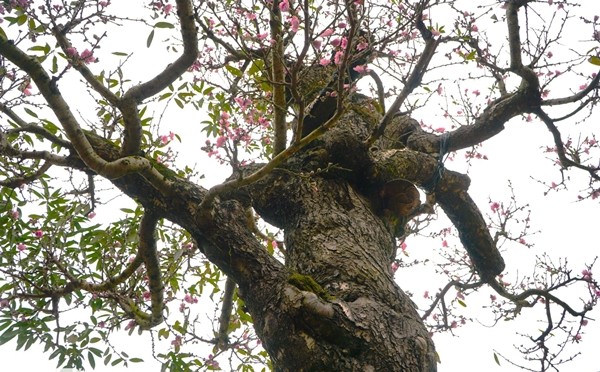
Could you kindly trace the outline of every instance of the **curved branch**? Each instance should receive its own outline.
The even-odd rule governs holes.
[[[137,85],[129,89],[123,96],[117,106],[122,111],[125,128],[122,151],[122,155],[140,154],[142,133],[141,123],[137,106],[145,99],[153,96],[167,87],[183,74],[196,61],[198,54],[198,39],[194,16],[194,12],[191,0],[176,0],[177,12],[181,27],[181,33],[183,44],[183,54],[161,72],[149,81]]]
[[[568,103],[571,103],[579,101],[585,97],[593,90],[599,88],[600,78],[600,72],[595,76],[587,87],[579,92],[573,95],[565,97],[553,99],[546,100],[542,101],[541,105],[547,106],[560,105]]]
[[[540,108],[540,109],[534,112],[544,123],[550,132],[552,133],[558,156],[562,166],[565,168],[574,167],[587,171],[593,179],[600,180],[600,176],[598,175],[598,171],[600,171],[600,167],[592,167],[584,165],[567,158],[566,154],[564,150],[564,145],[562,140],[560,131],[558,129],[554,124],[553,120]]]
[[[585,309],[582,311],[577,311],[570,306],[565,302],[545,290],[539,289],[529,289],[517,294],[513,294],[509,292],[496,280],[489,281],[489,285],[501,296],[513,302],[520,307],[532,307],[537,303],[537,299],[529,303],[526,298],[533,297],[541,297],[548,301],[552,301],[561,307],[570,314],[576,317],[583,316],[589,311]]]
[[[110,179],[120,178],[128,174],[139,172],[163,193],[167,194],[171,192],[171,183],[155,169],[148,160],[139,156],[131,156],[107,162],[95,152],[87,137],[74,116],[69,106],[60,93],[55,79],[51,79],[47,73],[36,59],[27,55],[4,36],[0,34],[0,54],[5,57],[28,74],[34,82],[50,107],[62,125],[72,145],[85,164],[100,175]]]
[[[177,14],[181,24],[181,33],[183,44],[183,52],[181,56],[172,63],[167,66],[167,68],[150,80],[130,88],[123,97],[123,101],[130,99],[137,104],[145,99],[155,95],[167,87],[183,74],[196,60],[198,53],[198,38],[196,26],[194,19],[194,12],[191,0],[176,0]]]

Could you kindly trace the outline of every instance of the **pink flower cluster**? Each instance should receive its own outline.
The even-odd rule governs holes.
[[[167,16],[170,14],[174,6],[163,1],[156,1],[150,4],[155,11],[160,11],[166,15]]]
[[[97,58],[93,56],[93,52],[88,49],[85,49],[80,55],[76,48],[72,47],[68,47],[66,51],[67,54],[71,59],[83,62],[85,64],[87,64],[97,62]]]

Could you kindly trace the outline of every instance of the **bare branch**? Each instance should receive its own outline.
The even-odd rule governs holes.
[[[600,78],[600,71],[594,77],[590,83],[586,88],[575,94],[570,96],[559,98],[546,100],[542,101],[541,105],[545,106],[549,106],[560,105],[579,101],[585,97],[594,90],[599,88]]]
[[[274,114],[273,118],[274,138],[274,155],[277,155],[285,149],[287,142],[286,108],[285,89],[285,58],[284,53],[285,49],[283,37],[281,13],[278,0],[273,0],[270,12],[270,21],[271,39],[275,41],[271,52],[271,74],[273,93],[273,110]]]
[[[397,113],[404,102],[416,87],[420,84],[423,77],[426,72],[430,62],[441,39],[435,39],[431,36],[426,42],[424,49],[418,61],[406,82],[402,90],[398,96],[387,111],[384,116],[367,141],[366,141],[368,145],[372,145],[384,132],[386,127]],[[421,22],[422,14],[420,18],[417,14],[417,23]]]

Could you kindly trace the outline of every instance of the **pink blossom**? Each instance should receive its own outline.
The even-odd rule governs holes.
[[[184,312],[187,307],[187,305],[183,302],[181,302],[179,307],[179,311],[182,312]]]
[[[324,38],[327,37],[331,36],[334,32],[334,30],[332,29],[327,29],[323,31],[320,36]]]
[[[9,301],[7,299],[4,299],[0,300],[0,309],[1,309],[8,306],[9,305]]]
[[[582,327],[583,326],[587,326],[588,322],[588,321],[587,319],[583,319],[581,322]]]
[[[574,341],[577,342],[581,340],[582,338],[581,334],[577,333],[579,334],[576,334],[573,338]]]
[[[437,133],[443,133],[447,130],[446,129],[442,127],[439,127],[434,130]]]
[[[550,50],[547,54],[548,59],[549,58],[552,58],[553,56],[553,54]]]
[[[583,84],[579,86],[579,90],[584,90],[586,89],[588,85],[587,84]]]
[[[356,49],[359,51],[365,50],[368,46],[369,44],[365,41],[361,41],[361,42],[357,44]]]
[[[583,270],[582,271],[582,278],[587,281],[591,281],[592,279],[592,274],[589,270],[585,269]]]
[[[151,299],[151,295],[150,291],[145,291],[143,294],[143,299],[146,300],[146,301]]]
[[[135,320],[130,320],[127,325],[126,324],[125,330],[129,330],[134,328],[136,325],[136,324]]]
[[[394,273],[398,270],[399,266],[399,265],[396,261],[392,262],[391,267],[391,271]]]
[[[331,62],[332,61],[328,58],[322,58],[321,60],[320,58],[319,64],[322,66],[328,66]]]
[[[496,213],[499,209],[500,207],[499,203],[495,202],[493,202],[490,206],[490,207],[492,211],[492,212]]]
[[[528,114],[527,118],[526,119],[527,122],[532,122],[533,120],[532,116],[530,115],[532,114]]]
[[[29,81],[25,81],[19,88],[20,91],[26,96],[32,95],[31,94],[31,89],[32,87]]]
[[[36,238],[40,238],[43,237],[44,233],[43,231],[38,229],[39,230],[36,230],[34,234]]]
[[[492,302],[495,302],[497,298],[495,295],[490,295],[490,298]]]
[[[478,32],[478,27],[474,24],[472,25],[471,26],[471,31],[476,32]]]
[[[312,43],[313,47],[318,50],[321,49],[322,42],[319,40],[314,40]]]
[[[406,250],[407,246],[406,242],[402,242],[400,246],[401,250],[404,251]]]
[[[474,94],[475,96],[479,96],[480,95],[480,91],[479,90],[475,90],[471,93]]]
[[[341,47],[342,49],[346,49],[346,48],[348,44],[348,40],[345,36],[343,39],[342,37],[341,43]]]
[[[70,57],[77,57],[79,53],[77,52],[76,48],[72,47],[70,47],[66,49],[66,54]]]
[[[198,301],[197,297],[193,296],[188,293],[188,294],[185,295],[184,300],[186,302],[191,304],[196,303],[198,303]]]
[[[339,51],[335,53],[334,58],[334,62],[336,65],[340,65],[342,63],[343,55],[344,57],[344,53],[343,51]]]
[[[448,248],[448,244],[446,240],[443,240],[442,245],[442,247],[446,248],[447,246]]]
[[[283,0],[279,3],[279,7],[282,12],[288,12],[289,10],[290,9],[288,0]]]
[[[17,249],[22,252],[26,250],[26,245],[24,243],[20,243],[17,245]]]
[[[216,146],[219,147],[223,147],[226,141],[226,137],[224,136],[219,136],[216,141]]]
[[[427,299],[428,297],[429,299],[429,292],[427,291],[425,291],[423,295],[423,297]]]
[[[341,44],[341,42],[340,38],[334,38],[336,39],[332,39],[330,43],[331,43],[332,46],[337,47]]]
[[[344,29],[348,26],[347,25],[345,22],[340,22],[338,25],[338,26],[340,29]]]
[[[106,7],[111,3],[108,1],[99,1],[98,5],[99,4],[102,7]]]
[[[458,324],[456,321],[452,321],[450,327],[451,328],[457,328]]]
[[[85,64],[87,64],[92,63],[97,61],[97,57],[96,59],[93,55],[93,52],[87,49],[85,49],[81,54],[80,58],[82,59]]]
[[[354,71],[360,73],[358,74],[362,74],[368,71],[367,67],[364,65],[358,65],[353,68]]]
[[[297,32],[299,28],[299,20],[297,16],[294,16],[290,18],[290,25],[293,32]]]
[[[20,217],[20,212],[17,210],[12,210],[10,214],[13,219],[19,219]]]
[[[173,347],[178,347],[182,345],[182,341],[183,341],[181,336],[177,335],[175,338],[175,340],[171,341],[171,345],[175,346]]]
[[[165,14],[165,15],[169,15],[172,10],[173,6],[172,4],[168,4],[164,6],[163,10]]]
[[[88,219],[93,219],[96,215],[96,213],[92,211],[88,213],[87,216]]]

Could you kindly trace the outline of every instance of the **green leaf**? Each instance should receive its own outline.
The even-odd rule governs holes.
[[[0,336],[0,346],[11,340],[20,333],[18,328],[14,329],[11,327],[5,332],[1,335]]]
[[[154,37],[154,30],[152,30],[149,35],[147,39],[147,43],[146,44],[148,49],[151,45]]]
[[[24,108],[25,112],[31,116],[35,118],[38,118],[37,114],[31,110],[27,108]]]
[[[94,368],[95,370],[95,361],[94,354],[89,351],[88,352],[88,359],[89,363],[93,370]]]
[[[157,28],[167,28],[172,29],[176,27],[172,24],[168,22],[157,22],[154,27]]]
[[[494,361],[495,359],[496,364],[500,366],[500,362],[498,357],[496,353],[493,353]]]
[[[457,301],[461,306],[466,307],[467,307],[466,303],[459,299],[457,299]]]
[[[589,62],[594,65],[600,66],[600,57],[596,56],[592,56],[588,59],[588,63]]]
[[[134,358],[129,359],[130,362],[134,363],[138,363],[143,362],[143,359],[134,357]]]
[[[225,67],[233,76],[238,77],[242,76],[242,71],[230,65],[225,65]]]

